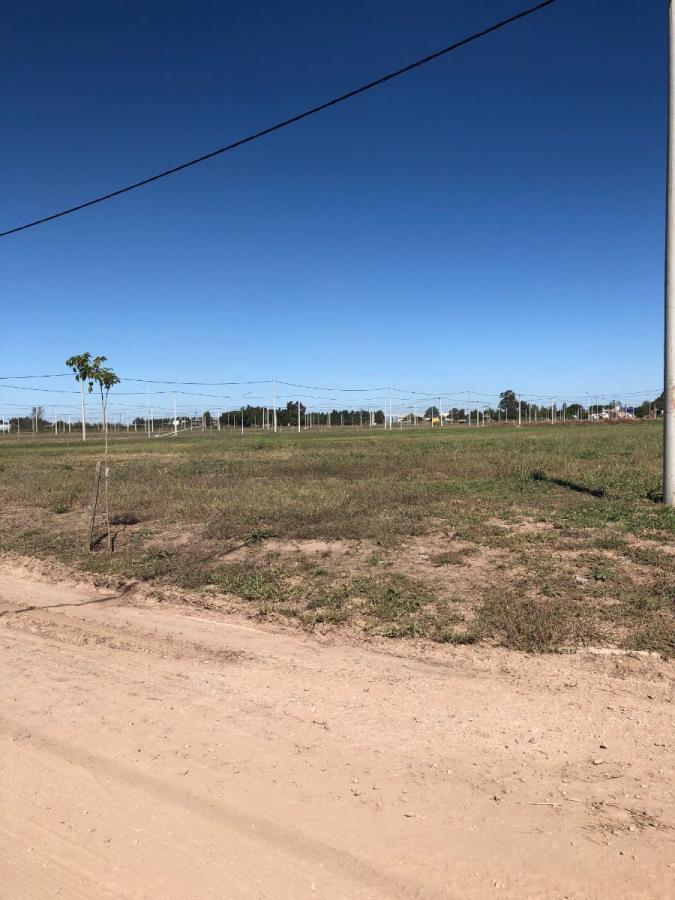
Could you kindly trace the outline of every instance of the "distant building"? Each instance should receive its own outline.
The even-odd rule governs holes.
[[[0,421],[0,433],[7,433],[11,431],[11,423],[5,421],[5,420],[1,420],[3,421]]]
[[[588,416],[591,421],[626,420],[632,420],[635,418],[635,414],[631,408],[625,408],[618,407],[603,409],[598,413],[592,413]]]

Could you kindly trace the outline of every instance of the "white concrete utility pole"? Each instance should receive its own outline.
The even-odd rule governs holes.
[[[666,200],[665,273],[665,335],[664,358],[664,448],[663,471],[663,503],[675,507],[675,284],[675,241],[673,230],[675,215],[675,203],[673,179],[675,164],[675,29],[672,0],[669,0],[669,79],[668,102],[668,134]]]

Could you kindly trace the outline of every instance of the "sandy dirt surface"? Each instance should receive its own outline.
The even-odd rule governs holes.
[[[137,591],[108,591],[7,561],[0,566],[1,723],[0,728],[0,893],[7,898],[418,898],[663,898],[675,891],[675,821],[672,666],[653,657],[585,653],[533,657],[490,649],[415,645],[397,642],[364,644],[281,631],[185,604],[156,601]]]

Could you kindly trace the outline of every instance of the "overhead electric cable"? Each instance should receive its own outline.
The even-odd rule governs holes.
[[[385,391],[389,388],[383,387],[355,388],[324,387],[326,386],[307,385],[280,381],[276,381],[277,384],[311,390],[333,391],[346,393],[376,391]]]
[[[0,376],[0,381],[9,380],[38,379],[45,378],[56,378],[65,377],[73,373],[59,373],[57,374],[31,375],[9,376]]]
[[[123,376],[122,380],[126,381],[137,382],[148,384],[175,385],[184,386],[184,385],[193,386],[219,386],[242,385],[248,385],[271,384],[271,379],[253,381],[222,381],[218,382],[172,381],[166,381],[155,379],[136,378]]]
[[[382,85],[398,77],[408,73],[492,33],[529,16],[553,4],[557,0],[544,0],[537,4],[455,42],[439,50],[332,99],[205,154],[141,180],[66,209],[0,232],[0,237],[4,237],[68,215],[121,195],[187,169],[294,124]]]

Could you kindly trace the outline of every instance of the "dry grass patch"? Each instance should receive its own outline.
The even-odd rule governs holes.
[[[458,566],[466,564],[468,558],[476,554],[478,551],[476,547],[467,546],[465,547],[449,550],[434,554],[429,557],[431,564],[436,567],[449,566]]]
[[[578,602],[547,598],[523,599],[500,590],[490,594],[483,601],[477,613],[476,629],[481,637],[492,639],[502,646],[521,651],[536,652],[559,650],[565,647],[583,645],[597,640],[597,636],[583,606]]]
[[[263,434],[183,434],[178,440],[150,441],[140,436],[113,436],[111,472],[112,518],[118,522],[114,555],[84,551],[91,470],[101,450],[95,435],[84,445],[66,437],[0,442],[0,550],[51,558],[106,576],[121,576],[233,598],[253,614],[287,617],[309,628],[342,625],[397,637],[416,636],[452,641],[492,640],[523,649],[547,649],[596,641],[672,653],[675,512],[648,499],[659,486],[661,429],[649,422],[633,427],[547,427],[393,432],[369,431]]]

